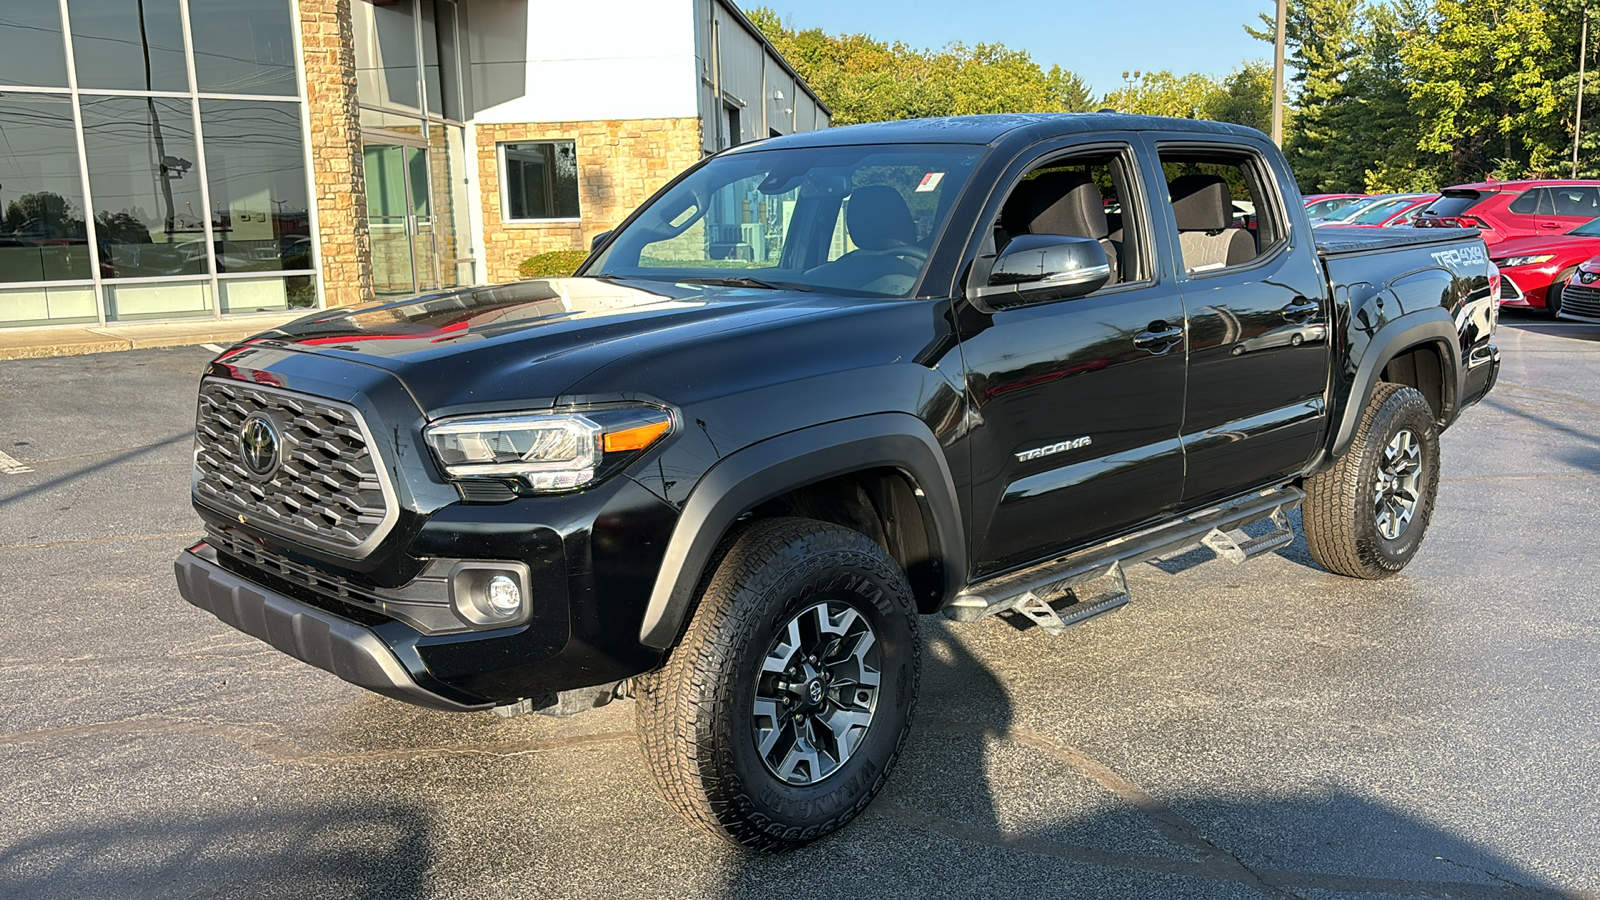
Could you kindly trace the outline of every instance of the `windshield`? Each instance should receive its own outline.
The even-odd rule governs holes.
[[[1358,216],[1377,205],[1388,201],[1393,198],[1372,197],[1359,200],[1342,209],[1335,211],[1326,221],[1330,223],[1342,224],[1351,222]]]
[[[618,234],[584,274],[696,283],[724,283],[747,287],[787,287],[889,297],[908,296],[926,265],[928,252],[983,149],[976,146],[918,145],[873,145],[756,150],[715,158],[660,197]]]
[[[1407,207],[1416,203],[1418,198],[1407,198],[1392,199],[1370,205],[1353,217],[1339,220],[1348,224],[1376,225],[1382,223],[1392,216],[1400,212]]]
[[[1600,218],[1595,218],[1567,232],[1567,234],[1577,236],[1600,236]]]

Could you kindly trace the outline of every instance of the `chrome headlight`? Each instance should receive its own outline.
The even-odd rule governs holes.
[[[1555,258],[1555,254],[1544,254],[1540,255],[1531,255],[1512,257],[1497,261],[1498,265],[1503,268],[1533,265],[1548,262]]]
[[[620,464],[657,442],[672,429],[672,416],[668,411],[651,407],[627,407],[568,413],[528,413],[450,418],[430,424],[424,430],[426,442],[450,480],[489,478],[499,480],[514,479],[533,492],[550,492],[577,489],[595,481],[598,473],[614,464]]]

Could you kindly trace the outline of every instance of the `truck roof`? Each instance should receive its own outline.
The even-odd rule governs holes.
[[[1072,134],[1121,131],[1159,131],[1251,137],[1265,140],[1265,135],[1257,130],[1233,124],[1194,119],[1102,113],[1026,113],[964,116],[891,121],[834,127],[777,137],[741,146],[729,152],[772,148],[837,146],[883,143],[927,143],[987,145],[1018,133],[1025,133],[1037,140]]]

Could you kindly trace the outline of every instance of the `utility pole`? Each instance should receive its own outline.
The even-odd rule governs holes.
[[[1281,149],[1283,142],[1283,131],[1285,88],[1284,70],[1285,60],[1286,0],[1277,0],[1276,7],[1275,49],[1274,56],[1274,78],[1271,138]]]
[[[1571,178],[1578,178],[1578,167],[1579,151],[1581,143],[1581,126],[1585,73],[1588,13],[1586,4],[1583,13],[1582,27],[1580,43],[1580,51],[1575,129]]]

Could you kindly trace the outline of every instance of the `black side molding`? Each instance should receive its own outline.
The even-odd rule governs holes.
[[[672,535],[641,626],[640,643],[659,650],[671,647],[691,606],[695,589],[715,547],[740,515],[763,502],[803,486],[840,475],[875,468],[896,468],[906,473],[921,492],[918,498],[936,555],[942,560],[946,597],[953,596],[964,582],[967,565],[966,546],[954,484],[944,453],[925,423],[907,413],[885,413],[847,419],[794,431],[755,444],[727,456],[707,472],[690,495]]]

